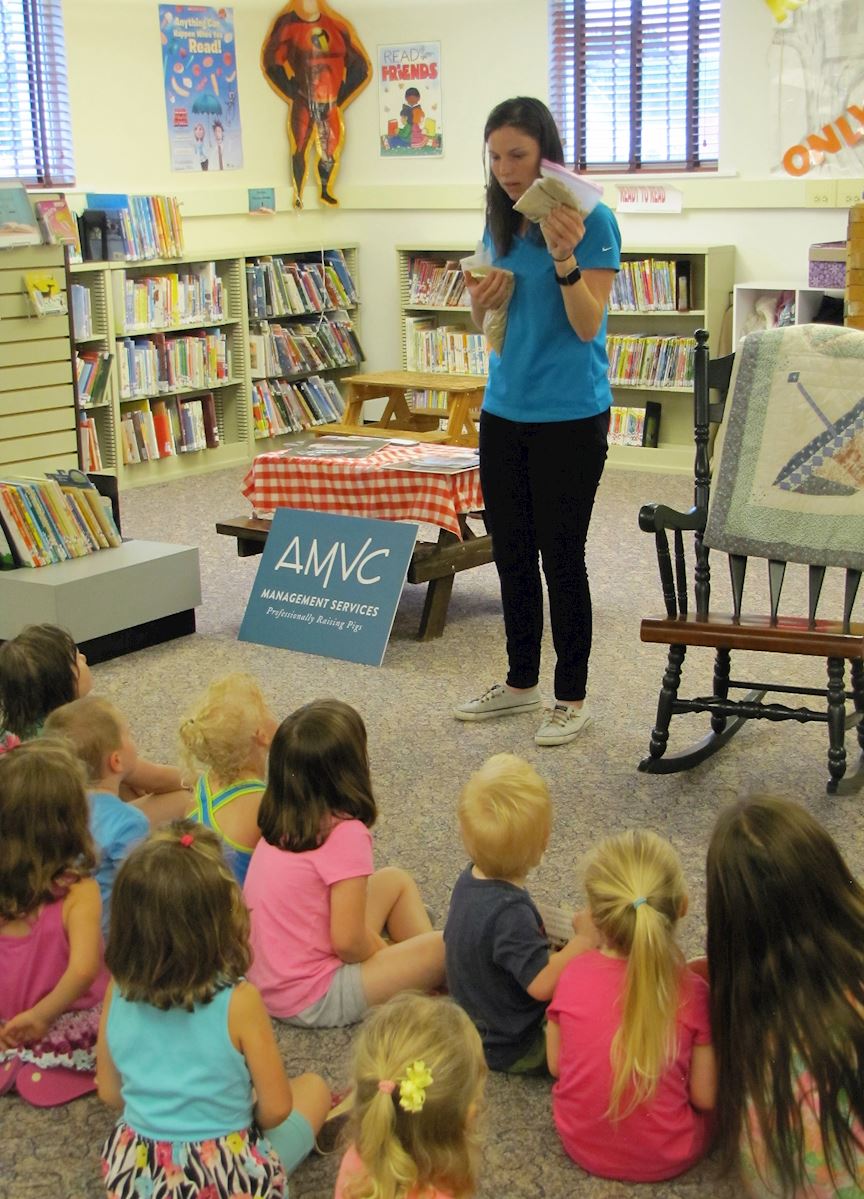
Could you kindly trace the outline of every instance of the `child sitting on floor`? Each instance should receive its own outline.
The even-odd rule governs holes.
[[[90,694],[62,705],[49,714],[44,725],[45,734],[65,738],[84,765],[88,778],[88,798],[90,810],[90,828],[98,853],[98,861],[94,874],[102,898],[102,928],[107,937],[110,914],[111,890],[119,866],[132,847],[149,835],[150,825],[142,810],[119,799],[121,784],[133,771],[137,762],[137,750],[125,720],[107,699]]]
[[[433,989],[444,980],[442,933],[433,931],[415,882],[405,871],[392,867],[374,871],[370,830],[378,814],[370,778],[365,725],[356,710],[337,700],[318,700],[295,711],[278,728],[270,749],[267,786],[258,812],[261,835],[246,876],[244,895],[251,912],[253,963],[248,977],[259,987],[271,1014],[303,1027],[334,1027],[358,1022],[369,1008],[408,988]],[[381,937],[386,928],[392,945]]]
[[[88,694],[94,685],[86,659],[66,630],[51,624],[30,625],[15,637],[0,645],[0,742],[4,733],[26,740],[39,736],[48,714],[61,705]],[[123,784],[120,798],[137,803],[152,824],[180,817],[188,811],[190,800],[178,768],[151,762],[139,757],[133,770]]]
[[[717,1137],[725,1166],[741,1165],[743,1193],[761,1199],[781,1195],[789,1199],[851,1199],[864,1193],[864,892],[829,833],[805,808],[781,798],[754,796],[721,811],[710,843],[707,860],[707,938],[712,1018],[718,1062]]]
[[[708,1149],[716,1090],[716,1072],[708,1010],[708,988],[703,978],[689,969],[675,940],[676,922],[687,913],[687,897],[679,859],[670,843],[649,831],[630,831],[602,842],[594,852],[584,875],[590,913],[602,945],[570,961],[562,974],[547,1013],[548,1069],[558,1080],[553,1088],[553,1117],[566,1152],[585,1170],[605,1177],[638,1182],[670,1179],[690,1168]]]
[[[480,1031],[487,1062],[493,1070],[534,1074],[546,1072],[544,1017],[557,980],[569,959],[591,946],[591,940],[577,933],[561,950],[550,954],[549,943],[539,912],[526,889],[525,880],[544,854],[551,829],[552,807],[546,784],[528,763],[512,754],[498,754],[489,759],[469,780],[461,793],[458,810],[462,840],[471,860],[455,883],[444,933],[447,981],[450,994],[464,1007]]]
[[[265,785],[267,755],[278,723],[254,678],[249,674],[234,673],[214,681],[180,725],[179,735],[187,766],[195,773],[200,773],[194,794],[195,804],[188,817],[213,829],[222,841],[225,858],[242,887],[253,851],[260,838],[258,812]]]
[[[0,756],[0,1095],[15,1087],[23,1098],[38,1106],[55,1106],[95,1090],[94,1053],[99,1012],[108,979],[102,961],[99,888],[87,875],[96,861],[88,823],[88,807],[81,765],[64,743],[46,738],[13,749]]]
[[[333,1199],[359,1199],[372,1195],[396,1199],[461,1199],[475,1194],[478,1161],[477,1112],[482,1099],[486,1070],[480,1038],[467,1015],[449,999],[406,994],[397,996],[368,1016],[357,1036],[354,1051],[354,1105],[349,1124],[350,1145],[342,1162]]]
[[[103,1148],[103,1176],[110,1199],[137,1199],[141,1196],[183,1195],[225,1199],[235,1196],[282,1197],[286,1178],[308,1154],[330,1106],[330,1090],[317,1074],[288,1081],[271,1024],[257,989],[244,979],[249,964],[248,915],[236,880],[225,865],[216,834],[191,822],[179,822],[155,832],[129,855],[117,875],[106,961],[114,979],[107,992],[99,1031],[97,1076],[100,1099],[123,1113]]]

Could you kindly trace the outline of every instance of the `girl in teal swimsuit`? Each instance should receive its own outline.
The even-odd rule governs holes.
[[[194,793],[194,804],[190,818],[214,830],[220,839],[226,860],[242,887],[254,847],[259,840],[258,811],[265,784],[267,753],[278,723],[254,678],[248,674],[233,673],[214,681],[180,725],[179,734],[183,754],[187,764],[199,776]]]

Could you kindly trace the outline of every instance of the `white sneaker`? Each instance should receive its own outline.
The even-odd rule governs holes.
[[[534,711],[540,708],[542,701],[538,687],[517,691],[501,684],[496,683],[480,696],[453,708],[453,714],[456,719],[463,721],[480,721],[508,715]]]
[[[563,744],[574,740],[582,730],[592,722],[593,717],[586,703],[579,707],[556,703],[553,707],[546,710],[543,722],[534,737],[535,743],[542,746],[551,746]]]

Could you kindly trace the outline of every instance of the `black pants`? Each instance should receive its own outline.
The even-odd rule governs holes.
[[[480,472],[487,518],[500,582],[509,666],[507,681],[512,687],[527,688],[538,684],[543,623],[543,604],[539,557],[547,583],[553,641],[556,653],[555,698],[563,700],[584,699],[592,637],[592,609],[585,559],[585,544],[596,492],[606,462],[609,410],[596,416],[567,422],[525,423],[511,421],[483,412],[480,424]]]

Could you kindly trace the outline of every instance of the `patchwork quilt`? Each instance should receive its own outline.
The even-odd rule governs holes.
[[[864,332],[835,326],[803,325],[748,334],[739,347],[713,470],[712,494],[704,543],[725,552],[804,563],[864,569]]]

